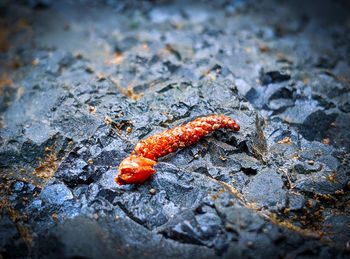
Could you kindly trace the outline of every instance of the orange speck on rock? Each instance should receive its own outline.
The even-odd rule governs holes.
[[[219,157],[222,161],[226,161],[228,159],[222,156],[219,156]]]
[[[265,52],[269,51],[269,48],[265,45],[261,45],[260,44],[259,49],[261,52]]]
[[[105,117],[105,122],[108,124],[112,124],[113,122],[113,120],[111,118],[107,117]]]
[[[328,145],[330,143],[330,139],[328,138],[326,138],[322,140],[322,143]]]
[[[100,72],[97,74],[99,81],[103,81],[105,78],[104,74]]]
[[[83,57],[82,53],[78,52],[78,54],[77,52],[75,56],[77,59],[81,59]]]
[[[90,113],[94,115],[96,114],[97,108],[92,106],[89,108]]]
[[[110,60],[106,62],[106,63],[110,65],[114,65],[118,66],[122,64],[124,60],[124,58],[122,54],[123,53],[118,52],[114,52],[113,54],[113,58]]]
[[[278,140],[278,144],[288,143],[292,142],[291,138],[287,137],[286,136],[283,140],[279,141]]]
[[[33,60],[32,63],[33,66],[37,66],[39,64],[40,60],[37,58]]]

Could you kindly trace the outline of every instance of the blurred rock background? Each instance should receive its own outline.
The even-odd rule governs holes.
[[[12,1],[2,0],[0,4],[0,195],[1,199],[0,250],[2,258],[98,258],[179,257],[183,258],[288,257],[347,258],[350,250],[350,219],[349,214],[350,166],[349,162],[350,140],[350,7],[348,1],[214,1],[56,1],[44,0]],[[233,118],[241,125],[241,131],[218,130],[196,144],[159,160],[156,174],[142,185],[118,186],[114,181],[120,162],[129,155],[137,142],[151,135],[209,114],[224,114]]]

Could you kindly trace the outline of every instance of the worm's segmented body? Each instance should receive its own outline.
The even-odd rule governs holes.
[[[180,148],[188,146],[197,142],[202,138],[211,132],[220,128],[230,128],[237,131],[239,130],[239,126],[237,125],[235,121],[230,118],[223,115],[212,115],[205,117],[201,117],[182,126],[175,127],[171,129],[163,131],[162,133],[156,134],[144,140],[141,140],[135,147],[135,153],[142,156],[150,159],[155,160],[170,153],[175,152]]]
[[[201,117],[182,126],[175,127],[158,134],[153,135],[146,139],[139,142],[136,146],[131,156],[122,161],[119,167],[119,172],[116,178],[116,182],[121,185],[125,184],[142,183],[155,172],[153,167],[156,163],[157,159],[170,153],[175,152],[179,149],[195,143],[208,134],[213,131],[222,128],[228,128],[238,132],[240,128],[236,121],[229,117],[222,115],[211,115],[206,117]]]

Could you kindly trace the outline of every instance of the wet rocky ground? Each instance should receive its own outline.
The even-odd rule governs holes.
[[[206,2],[192,1],[51,1],[47,0],[5,1],[0,2],[0,72],[0,195],[1,199],[0,248],[2,258],[166,258],[231,258],[235,256],[245,258],[345,258],[350,256],[350,21],[350,5],[345,1],[282,1],[259,1],[247,0]],[[129,155],[137,142],[151,135],[209,114],[224,114],[235,119],[241,127],[241,131],[219,130],[194,145],[160,159],[156,167],[157,173],[141,185],[118,186],[114,181],[120,162]]]

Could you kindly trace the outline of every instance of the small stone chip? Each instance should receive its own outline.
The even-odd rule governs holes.
[[[313,160],[309,160],[308,163],[310,165],[314,165],[314,161]]]
[[[251,241],[250,240],[247,244],[250,249],[253,245],[253,242]]]
[[[57,220],[58,218],[58,213],[57,215],[56,213],[52,215],[52,219]]]
[[[127,133],[130,133],[132,131],[131,127],[128,127],[126,130]]]
[[[149,192],[151,195],[155,195],[156,194],[156,190],[153,188],[149,190]]]
[[[92,158],[89,158],[88,161],[90,164],[93,164],[93,162]]]

